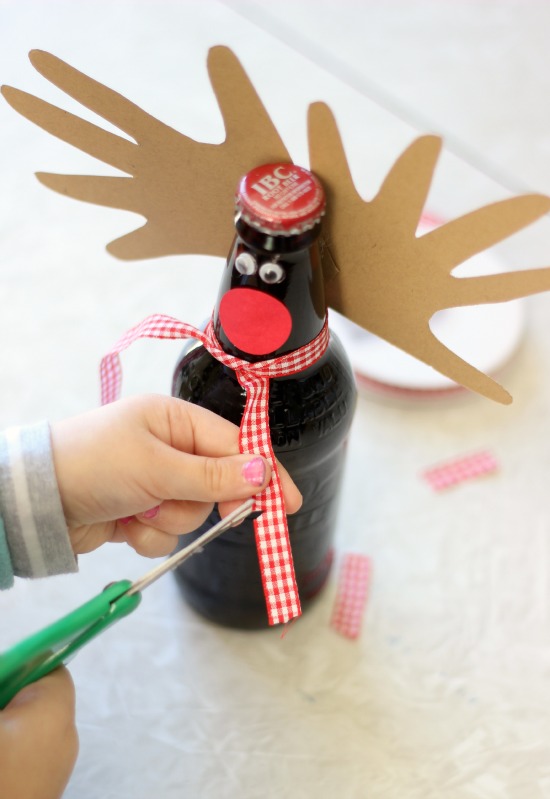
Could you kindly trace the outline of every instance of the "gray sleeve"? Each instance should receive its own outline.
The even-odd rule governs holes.
[[[77,562],[72,550],[63,511],[53,464],[49,426],[46,421],[27,427],[10,428],[0,433],[0,515],[3,519],[13,574],[24,577],[39,577],[77,571]]]

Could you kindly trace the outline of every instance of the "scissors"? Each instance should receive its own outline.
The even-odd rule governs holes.
[[[22,688],[41,678],[72,658],[83,646],[117,621],[133,612],[140,604],[142,591],[166,573],[172,570],[193,555],[201,551],[204,546],[232,526],[241,522],[252,513],[254,499],[248,499],[189,545],[170,557],[135,581],[121,580],[108,585],[101,593],[62,618],[23,640],[0,655],[0,709],[4,708]]]

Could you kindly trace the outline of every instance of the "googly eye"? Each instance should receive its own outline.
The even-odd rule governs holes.
[[[258,268],[256,260],[253,255],[247,252],[242,252],[237,257],[235,261],[235,269],[242,275],[251,275],[255,274]]]
[[[281,282],[285,276],[285,270],[279,263],[273,262],[267,262],[260,265],[259,274],[260,278],[267,284],[276,284]]]

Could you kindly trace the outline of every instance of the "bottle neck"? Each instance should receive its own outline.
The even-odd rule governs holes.
[[[255,362],[285,355],[306,345],[320,333],[326,317],[323,277],[317,243],[321,224],[298,235],[288,236],[276,236],[257,230],[239,218],[236,223],[237,232],[223,274],[213,317],[215,333],[224,351],[249,362]],[[275,262],[285,276],[279,282],[271,284],[264,281],[262,265]],[[243,252],[251,255],[258,268],[253,273],[242,275],[234,263]]]
[[[262,231],[245,222],[242,217],[237,216],[235,223],[235,228],[238,236],[242,239],[243,243],[255,251],[262,253],[283,255],[287,253],[297,253],[312,246],[318,238],[321,230],[321,223],[319,222],[309,229],[299,234],[293,235],[276,235]]]

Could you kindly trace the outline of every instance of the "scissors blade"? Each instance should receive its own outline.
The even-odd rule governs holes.
[[[251,514],[254,504],[254,498],[247,500],[200,536],[188,546],[173,555],[162,563],[134,581],[126,593],[127,597],[142,591],[165,574],[175,568],[194,554],[201,551],[204,546],[232,526],[238,524]]]

